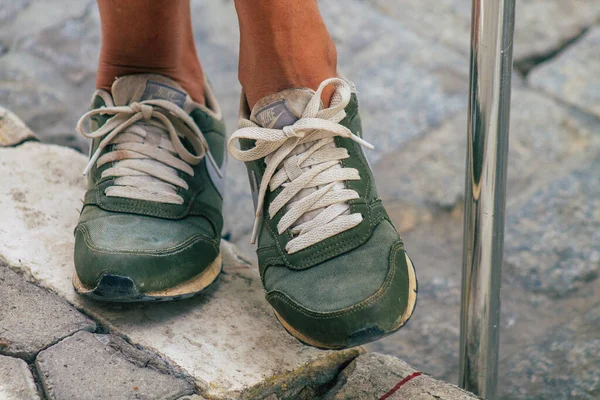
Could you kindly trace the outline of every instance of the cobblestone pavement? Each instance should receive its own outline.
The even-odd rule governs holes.
[[[501,327],[500,392],[505,399],[600,399],[600,349],[598,341],[600,302],[600,62],[600,3],[596,0],[519,0],[517,6],[506,234]],[[377,148],[368,154],[377,175],[380,192],[413,257],[420,279],[420,303],[412,322],[398,334],[371,345],[370,349],[399,356],[420,370],[454,383],[457,378],[462,227],[470,2],[463,0],[321,0],[320,4],[339,51],[341,72],[355,82],[359,91],[365,135]],[[99,18],[93,0],[16,0],[0,4],[0,105],[18,114],[44,142],[70,146],[85,152],[88,145],[74,133],[75,122],[85,110],[93,89],[99,42]],[[0,266],[0,284],[38,300],[23,303],[22,316],[32,304],[44,304],[40,327],[21,343],[14,343],[9,325],[18,311],[0,310],[0,353],[11,358],[0,358],[0,373],[21,374],[14,390],[30,391],[34,382],[50,398],[62,398],[78,388],[61,384],[62,375],[49,373],[65,356],[59,348],[70,341],[114,363],[124,375],[121,384],[127,386],[127,374],[148,368],[121,343],[65,304],[41,300],[46,294]],[[196,24],[195,31],[200,57],[220,99],[231,132],[235,127],[239,90],[237,79],[237,24],[231,0],[192,0],[193,17],[198,21],[211,21],[210,27]],[[226,228],[232,241],[250,257],[254,249],[247,243],[252,221],[252,204],[244,166],[232,160],[227,169]],[[191,394],[189,378],[169,371],[156,378],[153,371],[142,371],[143,382],[164,378],[171,397]],[[140,396],[148,387],[136,385]],[[124,353],[128,363],[117,361]],[[24,359],[27,366],[11,357]]]

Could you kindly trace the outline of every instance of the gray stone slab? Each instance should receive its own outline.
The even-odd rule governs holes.
[[[74,128],[79,117],[87,110],[92,91],[95,85],[92,79],[77,88],[72,87],[52,63],[29,53],[21,51],[14,51],[0,57],[0,104],[8,108],[17,115],[35,132],[42,132],[40,140],[62,144],[72,144],[83,151],[87,151],[87,142],[76,134]]]
[[[98,8],[93,2],[89,5],[83,13],[66,19],[39,31],[37,33],[20,38],[13,46],[12,51],[27,52],[51,63],[58,72],[70,83],[77,86],[86,81],[95,81],[95,77],[100,49],[100,21]]]
[[[54,0],[50,2],[41,0],[12,0],[7,2],[3,2],[2,10],[0,10],[0,20],[2,24],[2,29],[0,29],[0,40],[11,46],[21,38],[33,35],[51,26],[59,25],[69,18],[83,15],[87,8],[94,2],[89,0]]]
[[[364,138],[376,146],[374,151],[365,151],[371,161],[375,162],[386,153],[391,153],[400,146],[439,125],[446,119],[466,109],[468,65],[466,57],[407,29],[392,18],[378,12],[366,2],[352,0],[341,2],[324,2],[320,5],[340,48],[340,71],[357,85]]]
[[[198,46],[202,49],[209,46],[221,47],[225,52],[215,54],[216,57],[221,59],[224,62],[228,62],[227,58],[231,55],[234,62],[237,60],[237,54],[239,47],[239,33],[237,15],[235,9],[234,2],[229,0],[213,2],[202,0],[190,0],[194,35]],[[199,54],[203,63],[205,57],[213,57],[207,51],[200,51]],[[237,70],[234,80],[237,84]]]
[[[27,7],[14,15],[10,24],[4,24],[0,30],[0,42],[5,35],[12,39],[5,39],[10,45],[10,50],[0,61],[0,103],[19,115],[35,131],[43,131],[44,142],[70,146],[87,153],[87,142],[75,133],[75,124],[80,115],[87,110],[90,98],[95,86],[95,73],[100,45],[99,38],[100,34],[98,12],[95,2],[62,0],[50,3],[34,0],[28,2]],[[25,28],[15,29],[14,24],[30,24]]]
[[[600,17],[600,4],[594,0],[519,0],[516,4],[515,40],[513,48],[515,60],[524,61],[546,56],[559,49],[586,29],[596,23]]]
[[[600,59],[599,55],[600,43],[600,27],[594,27],[557,57],[533,70],[528,79],[531,85],[561,100],[572,104],[600,118]],[[600,9],[600,3],[596,3]]]
[[[539,337],[535,342],[501,361],[500,387],[504,390],[501,398],[506,400],[531,399],[534,392],[536,399],[560,400],[575,399],[587,400],[598,399],[600,395],[600,338],[598,334],[600,330],[600,303],[592,306],[589,311],[582,316],[575,318],[569,323],[555,327]]]
[[[95,324],[57,296],[26,282],[23,277],[12,271],[1,261],[0,262],[0,316],[0,354],[23,358],[32,361],[38,352],[61,339],[80,330],[95,331]],[[34,213],[29,216],[33,219],[39,219],[44,217]],[[13,198],[21,198],[22,194],[12,191]],[[24,207],[26,213],[32,211]]]
[[[600,15],[600,4],[594,0],[521,0],[516,3],[516,18],[514,56],[516,60],[531,59],[550,53],[581,33],[582,30],[594,24]],[[400,2],[395,0],[368,0],[383,13],[393,15],[403,26],[420,35],[438,41],[467,55],[469,50],[471,11],[471,2],[462,0],[439,0],[435,1],[405,0]]]
[[[600,273],[600,180],[600,157],[584,167],[558,178],[547,186],[537,191],[523,204],[510,212],[506,222],[507,230],[506,234],[505,257],[509,272],[514,279],[529,290],[543,293],[551,297],[561,297],[578,290],[590,282],[596,281]]]
[[[374,166],[381,196],[396,227],[403,231],[403,238],[416,266],[420,285],[419,307],[410,323],[398,334],[370,345],[369,349],[397,355],[430,374],[451,382],[457,379],[458,355],[460,284],[460,270],[462,262],[462,218],[466,148],[466,113],[458,116],[424,137],[410,143],[392,155],[387,156]],[[537,215],[524,220],[518,236],[508,233],[505,238],[505,258],[501,326],[502,352],[511,354],[519,344],[541,335],[563,320],[565,315],[580,311],[576,304],[594,297],[590,292],[596,283],[587,284],[576,279],[585,275],[582,266],[588,264],[592,271],[596,266],[583,250],[587,245],[591,250],[594,236],[584,237],[590,230],[585,225],[599,225],[593,220],[585,221],[585,214],[567,209],[563,217],[564,204],[570,204],[568,199],[559,204],[541,200],[538,205],[540,210],[546,210],[548,221],[540,224]],[[556,102],[530,90],[514,89],[512,102],[508,180],[509,197],[507,231],[518,221],[521,207],[535,193],[569,171],[584,167],[594,174],[591,161],[600,149],[597,133],[600,125],[594,118],[560,105]],[[552,236],[563,229],[565,220],[572,214],[578,216],[566,225],[574,227],[563,235],[577,235],[565,242],[575,247],[582,259],[562,266],[564,275],[573,274],[572,282],[579,290],[559,299],[542,293],[536,285],[527,283],[526,279],[536,279],[535,268],[546,269],[553,265],[546,262],[556,251],[556,243],[538,235],[535,226]],[[585,195],[573,195],[573,204],[583,204]],[[598,178],[584,179],[580,183],[591,186]],[[546,288],[554,284],[545,277]]]
[[[396,399],[427,400],[431,399],[450,400],[476,399],[477,397],[451,384],[439,381],[419,372],[404,362],[392,356],[375,353],[368,353],[357,358],[341,373],[336,384],[323,398],[327,400],[375,399],[384,396],[389,399]]]
[[[39,398],[33,377],[26,363],[22,360],[10,357],[0,356],[0,398],[6,400],[35,400]]]
[[[400,150],[386,156],[374,166],[380,195],[396,212],[402,230],[407,230],[419,223],[429,221],[436,212],[450,209],[462,201],[464,194],[464,177],[466,154],[466,144],[467,116],[465,111],[418,140],[413,141]],[[597,134],[600,124],[593,118],[562,106],[551,99],[527,89],[514,89],[512,99],[508,167],[508,196],[510,201],[542,182],[550,179],[568,165],[580,163],[600,148],[600,138]]]
[[[0,58],[0,103],[22,118],[35,132],[39,126],[48,125],[64,117],[66,110],[64,104],[65,99],[64,88],[64,83],[53,65],[26,53],[16,52],[10,52]],[[36,124],[35,120],[43,121]]]
[[[368,350],[395,355],[422,371],[447,382],[458,382],[459,324],[460,312],[463,215],[455,211],[437,213],[431,221],[418,224],[402,235],[407,248],[416,267],[419,280],[419,305],[409,324],[396,334],[366,346]],[[594,283],[589,284],[571,295],[559,298],[551,298],[536,291],[532,291],[515,281],[513,268],[506,264],[503,268],[500,326],[500,353],[503,359],[520,352],[524,344],[533,342],[544,336],[559,324],[569,324],[575,315],[582,315],[591,304],[600,301],[600,286]],[[507,380],[500,389],[509,393],[520,385]],[[554,378],[560,377],[560,371],[555,370],[547,377],[549,381],[558,382]],[[507,236],[505,246],[509,247],[511,241],[521,239]],[[397,220],[393,208],[389,214],[395,224]],[[535,391],[529,391],[530,398],[535,398]]]
[[[154,304],[111,305],[88,301],[74,294],[71,282],[73,271],[73,233],[85,188],[85,178],[80,174],[87,162],[87,158],[71,149],[31,142],[14,148],[0,148],[0,181],[4,190],[0,192],[0,254],[11,266],[29,274],[41,285],[50,288],[71,303],[83,309],[109,329],[154,352],[187,371],[205,396],[213,398],[228,398],[248,390],[271,391],[264,381],[273,382],[277,375],[290,390],[309,381],[297,378],[310,374],[327,374],[358,355],[357,349],[340,352],[328,352],[305,346],[286,333],[276,319],[265,298],[258,272],[250,266],[231,244],[222,240],[224,272],[212,288],[204,294],[187,301]]]
[[[28,6],[31,0],[15,0],[10,2],[3,4],[3,6],[0,10],[0,22],[5,23],[9,21],[15,17],[18,13]]]
[[[102,335],[80,332],[41,352],[36,359],[36,364],[46,395],[51,400],[58,399],[122,399],[126,398],[167,400],[193,393],[194,388],[193,384],[179,377],[161,371],[150,365],[151,360],[146,360],[146,354],[139,355],[139,350],[111,335]]]

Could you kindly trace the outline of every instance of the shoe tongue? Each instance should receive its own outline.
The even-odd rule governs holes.
[[[188,96],[182,88],[174,81],[161,75],[149,74],[141,74],[125,76],[117,79],[113,84],[111,90],[115,105],[120,106],[127,105],[133,102],[156,99],[167,100],[183,108]]]
[[[265,128],[278,129],[294,124],[302,115],[308,103],[315,94],[313,90],[305,88],[299,88],[297,89],[289,89],[267,96],[262,99],[254,106],[250,115],[250,120]]]

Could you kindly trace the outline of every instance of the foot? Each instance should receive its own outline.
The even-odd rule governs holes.
[[[229,150],[234,157],[246,163],[257,210],[253,240],[258,239],[257,256],[267,298],[280,322],[295,337],[308,344],[321,348],[337,349],[363,344],[388,335],[402,327],[412,314],[416,304],[417,282],[413,265],[377,194],[372,173],[360,146],[373,147],[363,140],[357,100],[352,84],[337,77],[323,82],[316,92],[309,89],[290,89],[263,98],[250,110],[241,110],[240,129],[234,133],[229,142]],[[334,85],[335,92],[328,108],[323,108],[320,96],[327,85]]]
[[[220,111],[209,86],[205,85],[207,105],[196,104],[176,82],[159,75],[131,75],[116,79],[110,93],[100,89],[94,95],[91,110],[80,119],[77,129],[85,136],[92,139],[91,158],[87,168],[88,188],[75,234],[75,270],[73,284],[78,293],[101,300],[121,302],[176,299],[194,295],[212,283],[221,272],[220,239],[222,227],[222,175],[220,171],[224,161],[225,130]],[[86,133],[82,127],[89,119],[90,131]]]

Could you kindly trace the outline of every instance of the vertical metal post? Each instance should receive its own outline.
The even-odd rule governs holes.
[[[460,386],[484,398],[494,399],[496,395],[499,337],[500,291],[504,228],[505,197],[512,63],[512,51],[515,13],[515,0],[473,0],[472,13],[470,75],[470,91],[468,117],[468,143],[466,177],[461,320],[460,373]]]

